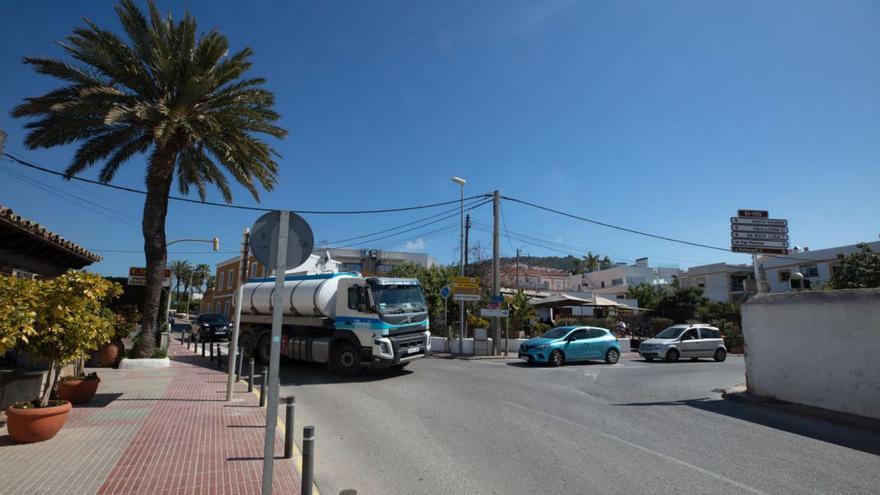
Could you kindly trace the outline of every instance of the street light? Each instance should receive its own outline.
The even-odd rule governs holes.
[[[211,243],[213,251],[218,252],[220,248],[220,240],[217,236],[210,239],[184,238],[171,241],[166,243],[166,256],[167,254],[167,248],[174,244],[183,242],[206,243]],[[167,318],[170,316],[171,294],[170,284],[167,290],[166,307],[165,317]],[[187,318],[189,314],[189,294],[188,293],[186,312],[187,310]],[[192,269],[190,271],[190,284],[191,286]]]
[[[460,186],[460,195],[461,199],[460,206],[460,226],[460,246],[461,250],[460,265],[460,276],[464,276],[465,272],[464,261],[465,257],[464,234],[464,186],[467,180],[453,175],[452,181]],[[460,312],[459,331],[459,350],[460,354],[464,354],[463,349],[463,335],[465,331],[465,310],[463,301],[459,301]]]

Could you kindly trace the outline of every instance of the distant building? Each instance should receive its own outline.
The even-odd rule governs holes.
[[[838,254],[847,255],[859,251],[856,244],[817,250],[811,250],[807,247],[800,250],[793,250],[788,256],[782,257],[763,256],[759,258],[770,292],[787,292],[792,290],[792,274],[801,273],[804,277],[805,288],[819,289],[827,285],[836,267],[839,263]],[[866,243],[875,251],[880,251],[880,241]]]
[[[691,267],[679,274],[680,285],[685,288],[696,287],[703,289],[703,296],[711,301],[720,302],[742,302],[749,296],[755,293],[753,269],[752,265],[746,264],[738,264],[716,263]]]
[[[79,269],[101,260],[99,256],[49,230],[37,223],[27,219],[0,205],[0,273],[28,278],[38,278],[58,276],[70,269]]]
[[[657,286],[667,286],[671,283],[674,277],[678,277],[681,272],[678,268],[670,267],[649,267],[648,258],[638,258],[634,264],[619,263],[609,268],[581,274],[569,275],[566,280],[566,289],[574,291],[591,291],[599,295],[616,299],[625,299],[628,288],[644,283]]]
[[[502,286],[517,289],[532,290],[561,291],[566,288],[566,281],[569,274],[566,270],[543,267],[531,266],[521,263],[513,263],[501,267],[500,280]]]
[[[304,264],[288,270],[287,273],[318,273],[324,271],[353,271],[368,276],[381,276],[389,273],[394,266],[407,262],[411,262],[427,267],[435,265],[436,261],[426,254],[372,250],[340,249],[316,250]],[[240,272],[238,256],[219,262],[216,266],[214,286],[203,295],[200,312],[215,312],[231,316],[234,292]],[[252,255],[249,260],[248,279],[272,276],[272,271],[257,261]]]

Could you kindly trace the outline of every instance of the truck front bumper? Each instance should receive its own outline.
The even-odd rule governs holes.
[[[430,348],[430,331],[413,334],[397,335],[378,338],[374,341],[371,366],[379,368],[383,368],[411,361],[425,357]]]

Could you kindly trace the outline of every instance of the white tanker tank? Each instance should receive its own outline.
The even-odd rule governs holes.
[[[358,277],[357,273],[339,273],[312,275],[288,276],[285,281],[282,298],[284,306],[284,315],[289,316],[318,317],[326,317],[332,319],[336,318],[336,298],[340,279]],[[275,280],[273,278],[250,282],[244,285],[243,292],[244,303],[242,307],[242,314],[271,315]]]

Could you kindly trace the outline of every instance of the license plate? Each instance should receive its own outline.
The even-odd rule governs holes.
[[[410,347],[412,348],[408,348],[407,353],[411,354],[416,353],[420,351],[420,347]]]

